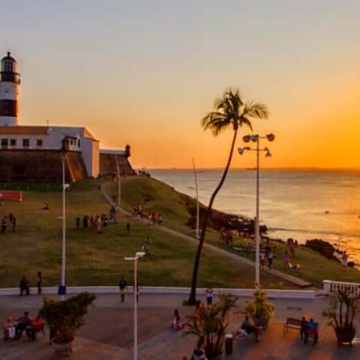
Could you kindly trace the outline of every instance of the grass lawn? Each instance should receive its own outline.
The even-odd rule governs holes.
[[[154,211],[163,215],[166,225],[193,236],[194,232],[187,224],[190,216],[187,209],[189,206],[196,207],[195,200],[187,195],[176,192],[173,188],[153,178],[141,177],[129,177],[122,180],[122,205],[129,210],[132,210],[133,206],[144,203],[145,197],[151,201],[143,208],[149,212]],[[280,243],[276,243],[278,250],[278,254],[276,259],[274,259],[274,268],[303,279],[318,287],[323,288],[322,280],[333,280],[351,282],[360,282],[360,272],[356,269],[344,268],[336,261],[327,259],[318,253],[310,249],[303,247],[296,248],[296,259],[291,259],[292,263],[299,263],[300,269],[294,270],[286,269],[284,265],[284,253],[287,248],[286,244]],[[238,253],[229,246],[220,241],[220,234],[210,228],[206,235],[206,241],[217,246],[246,257],[252,260],[256,259],[254,253]],[[245,245],[249,245],[249,240],[235,237],[233,245],[240,247]],[[117,183],[112,183],[107,186],[107,191],[112,194],[117,194]]]
[[[151,236],[152,244],[150,255],[139,261],[139,279],[142,285],[155,286],[189,286],[191,278],[196,247],[189,242],[159,231],[157,227],[144,224],[138,221],[118,216],[118,224],[109,226],[107,233],[98,235],[93,228],[76,230],[76,216],[108,214],[110,206],[106,203],[98,189],[101,180],[91,180],[73,184],[66,197],[67,235],[67,285],[116,285],[122,274],[131,285],[133,274],[133,263],[124,260],[124,256],[131,256],[137,251],[141,250],[141,246],[146,236]],[[0,208],[0,216],[11,213],[17,217],[17,226],[15,234],[8,228],[6,234],[0,234],[0,287],[17,287],[22,274],[29,278],[31,286],[35,285],[37,271],[41,270],[45,279],[45,286],[59,285],[61,256],[61,229],[62,193],[50,186],[38,190],[24,191],[22,203],[7,201]],[[204,251],[201,263],[199,277],[199,286],[228,287],[253,287],[254,269],[238,262],[233,261],[208,251]],[[166,204],[159,204],[166,221],[175,226],[186,219],[186,215],[181,206],[172,206],[167,210]],[[291,284],[282,281],[271,275],[267,274],[263,276],[263,286],[271,288],[292,288]],[[125,199],[129,196],[129,205],[132,198],[140,199],[143,195],[141,187],[134,187],[130,196],[124,186],[123,193]],[[126,231],[126,224],[129,219],[131,226],[130,235]],[[46,202],[50,205],[49,211],[41,209]],[[168,191],[165,196],[175,196],[174,191]],[[139,184],[131,181],[126,181],[124,185]],[[181,195],[181,199],[188,198]],[[180,224],[179,229],[185,226]]]

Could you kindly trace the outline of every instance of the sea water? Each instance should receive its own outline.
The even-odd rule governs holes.
[[[285,239],[291,237],[297,239],[301,243],[305,243],[307,239],[312,239],[316,238],[328,241],[342,250],[347,250],[350,255],[350,259],[360,263],[360,171],[344,170],[260,170],[260,223],[268,225],[270,237]],[[229,170],[225,184],[216,199],[214,207],[224,212],[251,217],[255,217],[256,191],[256,170]],[[179,191],[195,197],[195,184],[193,170],[180,170],[176,169],[162,170],[150,170],[152,176],[172,186]],[[222,174],[222,170],[197,170],[199,200],[206,205]]]

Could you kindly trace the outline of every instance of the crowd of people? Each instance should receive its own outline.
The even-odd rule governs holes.
[[[138,219],[146,219],[150,220],[153,224],[161,225],[163,222],[163,218],[162,214],[159,213],[159,214],[153,211],[146,212],[143,208],[141,204],[137,204],[139,205],[133,207],[133,214],[132,212],[133,217],[137,218]]]
[[[38,316],[33,319],[30,318],[28,312],[25,312],[23,316],[15,320],[12,319],[12,317],[8,317],[3,329],[4,333],[4,338],[5,342],[20,339],[22,336],[23,332],[25,332],[27,337],[31,340],[35,342],[38,331],[44,331],[44,323],[42,319]]]
[[[116,224],[115,209],[113,206],[110,210],[110,214],[108,215],[104,214],[100,215],[84,215],[81,220],[80,216],[76,218],[76,227],[78,230],[82,227],[84,229],[89,229],[87,228],[93,229],[99,234],[105,234],[109,225]]]
[[[1,233],[4,234],[7,232],[8,227],[10,227],[13,233],[14,232],[16,231],[17,220],[15,216],[11,213],[9,214],[7,214],[3,215],[1,223]]]

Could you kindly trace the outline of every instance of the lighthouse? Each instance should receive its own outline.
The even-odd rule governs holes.
[[[20,75],[17,68],[17,61],[12,57],[9,51],[6,56],[1,60],[0,85],[0,126],[18,126],[18,102],[20,82]]]

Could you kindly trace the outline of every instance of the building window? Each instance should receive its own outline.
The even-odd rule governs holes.
[[[3,148],[7,148],[8,146],[8,139],[1,139],[1,145]]]
[[[43,145],[43,140],[41,139],[37,139],[37,144],[36,142],[37,147],[42,147]]]
[[[12,146],[16,146],[17,144],[17,140],[15,139],[10,139],[10,145]]]
[[[23,147],[30,147],[30,139],[23,139]]]

